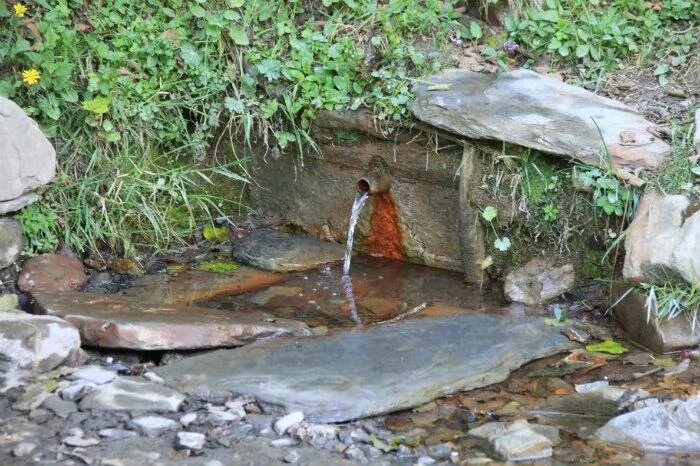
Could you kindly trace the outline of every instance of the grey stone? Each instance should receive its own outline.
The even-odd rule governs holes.
[[[4,167],[0,173],[0,202],[15,199],[33,190],[50,182],[55,175],[56,163],[55,151],[51,144],[41,131],[36,122],[26,115],[22,109],[7,98],[0,96],[0,166]]]
[[[204,447],[205,439],[205,435],[201,433],[189,432],[178,432],[176,436],[176,447],[184,449],[196,450],[200,450]]]
[[[80,381],[60,390],[60,395],[64,400],[73,401],[79,401],[83,397],[90,391],[96,387],[94,383],[87,381]]]
[[[168,431],[177,429],[180,424],[168,418],[157,416],[144,416],[132,420],[131,423],[135,428],[148,437],[154,437]]]
[[[700,278],[700,201],[682,194],[672,195],[663,195],[653,190],[649,190],[642,196],[625,238],[625,258],[623,273],[625,279],[632,282],[665,283],[669,282],[684,283],[697,283]]]
[[[418,458],[417,463],[418,466],[425,465],[432,465],[436,463],[437,461],[433,458],[429,456],[425,455],[423,455]]]
[[[217,424],[236,421],[241,419],[241,417],[231,412],[223,410],[210,410],[208,418],[210,422]]]
[[[17,261],[22,251],[23,245],[23,235],[21,223],[16,220],[8,218],[0,218],[0,269],[7,267]]]
[[[53,417],[53,413],[47,409],[41,408],[35,408],[30,411],[28,416],[31,421],[41,424],[46,422]]]
[[[117,374],[116,372],[97,365],[90,365],[81,367],[72,373],[70,377],[76,380],[83,380],[98,385],[104,384],[110,382],[116,378]]]
[[[485,281],[487,276],[481,266],[486,256],[483,230],[480,223],[478,211],[472,203],[470,193],[480,162],[480,152],[472,146],[464,145],[460,173],[458,210],[459,232],[459,241],[461,260],[465,283],[475,283]]]
[[[165,383],[163,379],[153,372],[149,371],[148,371],[143,374],[144,378],[149,381],[160,385],[164,385],[164,383]]]
[[[432,457],[438,460],[449,459],[453,451],[452,447],[448,445],[440,443],[442,444],[438,444],[432,445],[427,448],[427,453]]]
[[[64,363],[73,362],[77,359],[81,344],[79,335],[77,330],[67,322],[56,317],[46,316],[38,316],[25,313],[14,313],[2,312],[0,318],[0,367],[4,373],[0,377],[5,379],[5,385],[12,385],[18,383],[15,376],[23,371],[39,372],[51,370]]]
[[[303,412],[298,411],[294,411],[277,420],[274,424],[274,428],[278,435],[283,435],[291,428],[300,423],[304,420],[304,416]]]
[[[12,452],[14,457],[24,457],[30,454],[36,449],[37,445],[33,443],[29,442],[21,442],[13,448]]]
[[[98,435],[103,438],[114,441],[121,440],[134,437],[138,435],[135,431],[117,428],[106,428],[98,431]]]
[[[280,272],[302,271],[318,268],[327,264],[342,261],[345,251],[343,245],[319,240],[308,236],[283,233],[271,230],[256,230],[234,244],[233,253],[235,259],[262,269]]]
[[[598,439],[644,451],[653,452],[696,453],[700,452],[700,397],[697,396],[686,400],[675,400],[644,408],[621,415],[610,420],[595,433]]]
[[[295,439],[286,437],[287,438],[281,438],[273,440],[270,442],[270,446],[274,447],[275,448],[285,448],[299,445],[299,441]]]
[[[68,436],[63,439],[63,443],[69,446],[78,447],[86,447],[98,445],[100,442],[100,440],[96,438],[77,436]]]
[[[11,200],[5,201],[0,202],[0,214],[4,214],[14,212],[19,210],[26,206],[35,202],[39,200],[40,196],[34,192],[30,192],[22,195],[17,198]]]
[[[83,397],[79,405],[81,410],[91,409],[140,411],[144,410],[177,411],[184,400],[183,395],[169,388],[146,381],[139,377],[120,377],[109,383],[98,386]]]
[[[477,313],[452,316],[407,320],[363,330],[348,331],[316,337],[269,340],[235,350],[223,350],[192,357],[155,370],[169,384],[188,393],[206,391],[213,393],[230,390],[254,396],[260,400],[285,406],[290,411],[300,410],[313,422],[337,422],[390,412],[420,405],[446,394],[480,387],[505,380],[511,371],[529,361],[551,355],[576,346],[560,333],[558,328],[543,325],[541,318],[522,316],[501,316]],[[339,365],[338,361],[349,361],[353,363]]]
[[[183,415],[179,420],[181,424],[185,427],[187,427],[191,424],[197,420],[197,414],[195,413],[188,413],[184,415]]]
[[[587,164],[607,167],[608,159],[599,155],[607,148],[613,167],[628,170],[659,168],[670,154],[670,146],[646,130],[654,124],[623,104],[549,77],[524,69],[492,74],[453,69],[425,78],[425,84],[418,87],[411,109],[416,117],[434,126],[469,138],[499,140],[575,159]],[[447,89],[431,90],[431,85],[449,85]],[[623,132],[634,140],[628,143],[629,137],[622,137]]]
[[[367,463],[368,460],[363,450],[357,446],[353,445],[348,448],[345,452],[345,456],[349,459],[356,461],[360,463]]]
[[[469,431],[469,435],[488,440],[494,453],[500,458],[507,461],[523,461],[551,457],[553,443],[548,436],[554,437],[554,431],[550,429],[543,429],[549,436],[544,435],[535,430],[536,426],[530,424],[524,419],[509,423],[503,422],[490,422]],[[556,436],[558,442],[558,430]]]
[[[646,306],[647,294],[636,289],[630,290],[630,285],[614,284],[613,288],[614,304],[614,317],[629,339],[652,351],[662,354],[686,348],[697,347],[700,343],[700,325],[693,330],[691,320],[684,313],[670,320],[658,321],[656,309],[652,309],[649,321]]]
[[[524,265],[508,273],[504,283],[504,294],[509,301],[522,303],[533,306],[546,303],[558,297],[572,288],[575,281],[574,267],[570,263],[558,266],[551,262],[540,258],[534,258]]]
[[[42,407],[48,409],[61,418],[67,418],[71,414],[78,411],[77,404],[74,402],[61,399],[58,395],[51,395],[46,398],[42,404]]]

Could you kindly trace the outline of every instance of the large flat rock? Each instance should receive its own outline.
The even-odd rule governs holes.
[[[154,304],[129,297],[76,292],[37,292],[33,294],[38,312],[64,318],[79,330],[83,345],[110,348],[119,348],[149,350],[191,349],[241,346],[261,338],[273,337],[292,334],[305,335],[311,333],[305,323],[284,319],[271,319],[265,314],[257,312],[240,313],[229,311],[178,305]]]
[[[390,412],[419,405],[446,394],[485,386],[506,379],[511,371],[529,361],[551,355],[574,346],[558,329],[544,324],[541,318],[503,316],[476,313],[455,316],[428,318],[383,325],[366,330],[352,330],[320,337],[287,338],[262,342],[236,350],[218,351],[185,359],[158,369],[158,373],[178,390],[193,393],[232,391],[253,395],[265,401],[284,405],[288,410],[302,410],[313,422],[337,422]]]
[[[550,153],[577,159],[587,164],[607,167],[610,162],[602,156],[606,145],[614,168],[632,171],[636,169],[653,169],[659,167],[670,154],[670,146],[646,130],[654,125],[624,104],[595,94],[586,90],[525,69],[492,74],[453,69],[444,71],[426,79],[426,83],[418,88],[412,110],[416,117],[432,125],[469,138],[505,141]],[[436,88],[440,84],[447,85],[447,89]]]
[[[342,261],[345,253],[345,248],[342,244],[322,241],[308,236],[283,233],[271,230],[257,230],[234,244],[233,252],[235,259],[259,268],[280,272],[301,271],[314,269],[327,264]]]
[[[134,281],[132,288],[125,291],[125,295],[144,301],[170,305],[189,305],[197,301],[203,301],[241,293],[272,285],[286,279],[284,275],[267,272],[248,267],[241,267],[234,271],[223,273],[218,273],[193,270],[177,274],[157,274],[144,276]]]

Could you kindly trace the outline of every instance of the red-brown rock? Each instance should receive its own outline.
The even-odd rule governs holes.
[[[134,286],[126,291],[125,295],[149,302],[170,305],[189,305],[197,301],[203,301],[225,296],[238,294],[269,286],[289,278],[282,274],[268,272],[243,266],[232,272],[221,273],[198,271],[189,271],[175,275],[161,274],[144,276],[134,282]]]
[[[250,311],[241,312],[186,306],[149,303],[131,297],[74,292],[33,292],[37,312],[61,317],[79,329],[82,345],[110,348],[120,348],[146,350],[174,350],[241,346],[261,338],[288,335],[309,335],[310,331],[306,325],[298,321],[268,317],[265,313]]]
[[[64,256],[57,254],[43,254],[27,260],[22,267],[18,281],[18,286],[23,292],[38,291],[63,291],[76,290],[81,288],[87,283],[87,277],[84,271],[82,263],[77,259]]]

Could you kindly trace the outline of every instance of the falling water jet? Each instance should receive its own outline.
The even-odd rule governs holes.
[[[354,231],[363,207],[367,200],[369,195],[368,192],[364,192],[357,195],[353,204],[350,216],[347,238],[346,249],[343,266],[343,276],[349,275],[354,237]]]

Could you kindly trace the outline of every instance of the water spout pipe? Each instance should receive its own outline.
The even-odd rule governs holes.
[[[373,171],[367,173],[357,181],[357,188],[359,192],[366,193],[373,195],[389,191],[391,184],[391,179],[389,175],[380,171]]]

